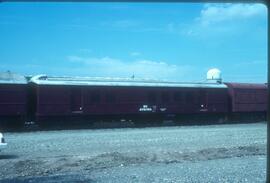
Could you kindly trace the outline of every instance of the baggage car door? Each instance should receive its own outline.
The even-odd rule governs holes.
[[[82,89],[79,87],[72,87],[70,90],[70,108],[72,113],[82,113]]]

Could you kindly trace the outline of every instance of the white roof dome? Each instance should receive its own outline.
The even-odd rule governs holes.
[[[215,68],[208,70],[207,75],[207,80],[212,80],[217,82],[221,82],[222,81],[221,72],[219,69]]]

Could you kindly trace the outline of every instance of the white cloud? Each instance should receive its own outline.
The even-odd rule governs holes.
[[[135,52],[131,52],[130,55],[136,57],[136,56],[140,56],[142,54],[139,52],[133,51]]]
[[[80,62],[84,63],[85,62],[83,58],[82,60],[82,57],[76,56],[68,56],[67,59],[72,62]]]
[[[201,11],[200,15],[201,16],[196,19],[197,20],[203,25],[207,25],[226,21],[233,21],[242,19],[246,19],[261,16],[266,16],[267,10],[266,6],[262,4],[225,4],[221,5],[217,4],[206,4],[202,10]]]
[[[266,34],[267,18],[267,9],[265,5],[261,4],[228,4],[230,3],[222,4],[216,4],[212,3],[210,4],[206,4],[201,10],[199,15],[192,20],[191,24],[187,25],[181,29],[181,34],[186,36],[209,40],[209,38],[222,38],[223,40],[227,40],[227,38],[240,37],[244,37],[247,35],[257,37]]]
[[[86,72],[89,76],[93,75],[94,76],[98,76],[121,77],[129,77],[133,75],[138,78],[164,79],[167,80],[180,80],[184,81],[190,79],[185,76],[194,70],[192,67],[187,65],[182,66],[170,64],[162,61],[156,61],[144,59],[132,61],[125,61],[108,57],[96,58],[91,58],[75,56],[67,56],[68,60],[73,63],[77,63],[76,69],[81,68],[81,73]]]

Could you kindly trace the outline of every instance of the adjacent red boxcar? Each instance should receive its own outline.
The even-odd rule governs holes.
[[[27,113],[27,83],[26,79],[22,76],[14,74],[8,72],[6,73],[2,73],[0,76],[0,125],[2,126],[19,124],[23,124],[24,121]]]
[[[234,112],[266,112],[267,108],[267,85],[265,84],[257,84],[237,83],[226,83],[229,89],[229,92],[231,100],[231,111]]]
[[[237,121],[241,120],[254,122],[257,121],[265,121],[266,119],[267,105],[267,97],[268,89],[267,84],[263,84],[233,83],[224,83],[228,86],[230,98],[230,109],[231,113],[229,114],[230,116],[230,121]]]

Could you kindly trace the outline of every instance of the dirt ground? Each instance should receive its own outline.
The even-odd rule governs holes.
[[[4,135],[9,146],[0,153],[0,176],[1,182],[150,182],[214,182],[219,179],[221,182],[238,180],[241,182],[264,182],[266,174],[266,123],[249,124],[219,125],[174,127],[109,129],[95,130],[70,130],[15,133],[5,133]]]

